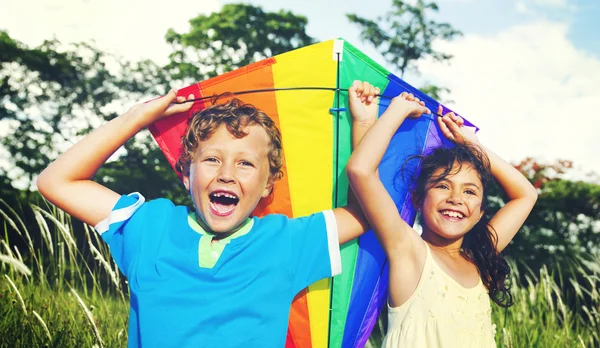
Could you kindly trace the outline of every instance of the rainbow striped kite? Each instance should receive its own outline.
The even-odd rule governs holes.
[[[283,179],[276,184],[273,197],[260,203],[254,213],[259,216],[271,213],[281,213],[293,218],[347,204],[348,183],[343,169],[351,153],[351,118],[347,110],[347,89],[354,80],[365,80],[381,88],[380,115],[389,104],[389,98],[406,91],[416,94],[432,110],[436,110],[439,103],[390,73],[351,45],[341,39],[327,41],[275,56],[180,90],[177,95],[186,96],[192,94],[197,98],[206,98],[230,91],[240,99],[261,109],[271,117],[281,129],[285,161]],[[345,244],[342,248],[343,273],[335,278],[319,281],[297,295],[291,308],[286,347],[364,347],[385,301],[388,282],[386,256],[371,230],[357,240]],[[426,115],[416,120],[411,119],[404,122],[391,143],[379,169],[381,179],[392,196],[403,218],[411,225],[414,221],[415,213],[408,198],[408,185],[397,172],[407,156],[424,152],[443,143],[433,117]],[[189,112],[164,119],[150,126],[150,130],[170,163],[174,165],[180,154],[180,139],[187,126],[186,121],[191,114],[208,106],[207,102],[199,99]]]

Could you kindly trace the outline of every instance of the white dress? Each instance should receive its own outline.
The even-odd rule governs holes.
[[[495,326],[491,322],[491,313],[490,300],[487,290],[481,281],[473,288],[465,288],[443,271],[433,258],[429,247],[426,242],[427,252],[425,264],[417,288],[413,294],[405,303],[398,307],[392,308],[388,306],[388,331],[382,346],[386,348],[399,347],[446,347],[453,348],[462,347],[497,347],[494,340]]]

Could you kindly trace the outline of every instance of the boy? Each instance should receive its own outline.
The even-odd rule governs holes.
[[[302,218],[290,219],[281,215],[271,215],[263,218],[249,217],[261,198],[269,196],[275,181],[281,177],[282,155],[280,133],[270,118],[258,110],[235,99],[223,105],[215,105],[195,115],[182,139],[183,151],[177,164],[194,203],[194,210],[175,205],[164,198],[145,203],[144,197],[138,193],[122,196],[90,180],[101,165],[124,143],[141,129],[163,117],[188,110],[192,103],[178,104],[186,99],[170,91],[168,95],[133,108],[94,131],[62,155],[41,174],[38,180],[38,189],[51,202],[82,221],[92,224],[111,248],[111,254],[128,280],[130,289],[129,346],[184,347],[283,347],[285,342],[290,305],[296,293],[317,280],[341,273],[339,245],[361,235],[367,228],[359,208],[354,204]],[[351,87],[350,96],[353,114],[353,146],[375,120],[373,96],[378,90],[367,84],[357,83]]]

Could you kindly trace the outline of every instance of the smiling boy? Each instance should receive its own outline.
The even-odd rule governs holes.
[[[282,150],[279,130],[265,113],[237,100],[207,108],[191,118],[188,129],[182,138],[183,150],[177,166],[194,203],[194,209],[175,205],[165,198],[147,202],[139,192],[123,196],[90,180],[98,169],[122,144],[143,128],[161,118],[188,110],[192,103],[178,104],[186,99],[171,91],[167,96],[136,106],[88,135],[61,156],[39,175],[38,188],[48,200],[80,220],[93,225],[110,247],[112,256],[128,280],[130,291],[129,346],[182,347],[283,347],[285,342],[290,305],[296,293],[317,280],[333,276],[342,272],[338,245],[363,234],[368,227],[357,204],[294,219],[281,215],[270,215],[260,218],[249,216],[260,201],[271,193],[273,185],[282,175]],[[353,121],[353,145],[357,144],[372,122],[373,95],[379,91],[368,84],[356,82],[350,90]]]

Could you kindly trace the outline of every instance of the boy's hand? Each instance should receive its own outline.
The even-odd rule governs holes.
[[[403,117],[417,118],[426,113],[427,114],[432,112],[425,106],[424,102],[417,98],[412,93],[402,92],[399,96],[393,98],[388,109],[395,114],[399,114],[405,116]]]
[[[447,138],[453,142],[463,144],[467,143],[471,143],[478,144],[479,142],[477,137],[475,133],[463,127],[464,121],[460,116],[456,116],[453,112],[449,112],[442,117],[438,117],[438,124],[442,132]],[[438,114],[441,114],[442,110],[441,104],[438,108]]]
[[[366,82],[355,80],[348,91],[349,95],[349,100],[350,112],[352,116],[352,121],[368,125],[372,125],[376,121],[378,113],[378,98],[375,96],[380,93],[380,89]]]
[[[141,127],[145,127],[157,121],[162,118],[189,110],[194,103],[177,104],[186,100],[185,97],[175,95],[177,94],[175,89],[169,91],[167,95],[155,99],[147,102],[135,105],[127,111],[126,116],[133,119],[141,125]],[[190,94],[187,100],[195,98]]]

